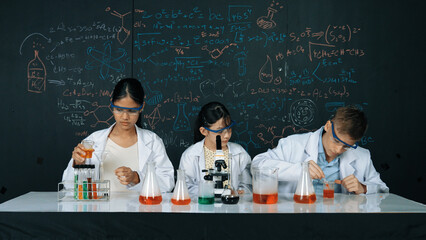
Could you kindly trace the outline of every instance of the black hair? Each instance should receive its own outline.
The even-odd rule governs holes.
[[[125,98],[128,96],[137,103],[141,105],[141,107],[144,103],[144,99],[145,95],[144,90],[141,84],[137,79],[131,78],[124,78],[119,81],[114,88],[111,98],[112,103],[113,103],[118,100]],[[140,116],[136,124],[137,126],[141,127],[141,118]]]
[[[337,128],[340,133],[347,134],[354,140],[360,140],[366,132],[367,126],[367,119],[365,113],[360,110],[355,106],[349,105],[350,106],[341,107],[337,109],[335,114],[331,118],[335,125],[335,127],[337,123]]]
[[[226,126],[227,124],[228,126],[231,122],[231,117],[228,111],[224,105],[218,102],[212,102],[205,104],[201,109],[195,122],[194,133],[194,143],[198,142],[204,139],[204,135],[202,135],[200,131],[200,127],[209,127],[215,123],[222,118],[224,118]]]

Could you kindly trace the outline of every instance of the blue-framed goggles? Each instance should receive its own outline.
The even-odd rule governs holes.
[[[348,147],[355,149],[358,147],[358,143],[355,143],[355,145],[352,145],[348,144],[340,139],[339,139],[335,133],[334,129],[334,125],[333,121],[330,121],[332,126],[332,134],[334,138],[345,145],[345,148],[350,148]]]
[[[207,130],[211,132],[217,133],[221,133],[226,130],[231,128],[237,123],[233,120],[231,120],[231,124],[228,126],[218,130],[213,130],[208,128],[204,126],[203,127]]]
[[[144,105],[139,106],[141,107],[136,108],[132,108],[117,106],[112,103],[111,101],[110,104],[111,108],[118,110],[120,112],[122,112],[123,109],[128,110],[129,113],[137,113],[142,109]]]

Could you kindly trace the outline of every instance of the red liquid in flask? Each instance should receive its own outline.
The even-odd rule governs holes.
[[[334,190],[330,189],[332,190],[328,189],[324,189],[323,192],[323,198],[334,198]]]
[[[314,194],[308,195],[310,196],[304,195],[303,196],[294,194],[294,198],[293,198],[296,203],[301,203],[310,204],[315,203],[316,199],[316,195]]]
[[[253,202],[260,204],[273,204],[277,203],[278,199],[278,193],[272,194],[259,194],[253,193]]]
[[[141,204],[150,205],[160,204],[162,201],[162,197],[160,194],[159,196],[149,197],[141,196],[139,197],[139,201]]]
[[[186,199],[179,200],[172,198],[171,201],[173,204],[178,205],[188,205],[191,201],[191,199],[190,198]]]

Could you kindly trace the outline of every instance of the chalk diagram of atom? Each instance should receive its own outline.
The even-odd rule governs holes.
[[[87,70],[91,70],[99,68],[99,77],[104,80],[108,78],[110,70],[113,70],[117,72],[124,72],[125,66],[120,60],[124,58],[127,54],[124,48],[118,48],[116,51],[112,52],[111,47],[112,41],[108,41],[104,43],[104,48],[102,52],[94,47],[88,47],[87,52],[88,56],[92,58],[92,61],[87,61],[85,67]]]

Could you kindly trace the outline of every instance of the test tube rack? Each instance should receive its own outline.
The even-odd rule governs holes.
[[[100,181],[96,180],[89,183],[85,182],[81,183],[82,184],[77,184],[72,181],[65,181],[58,183],[58,187],[57,198],[58,201],[108,201],[110,197],[110,180],[104,180]]]

